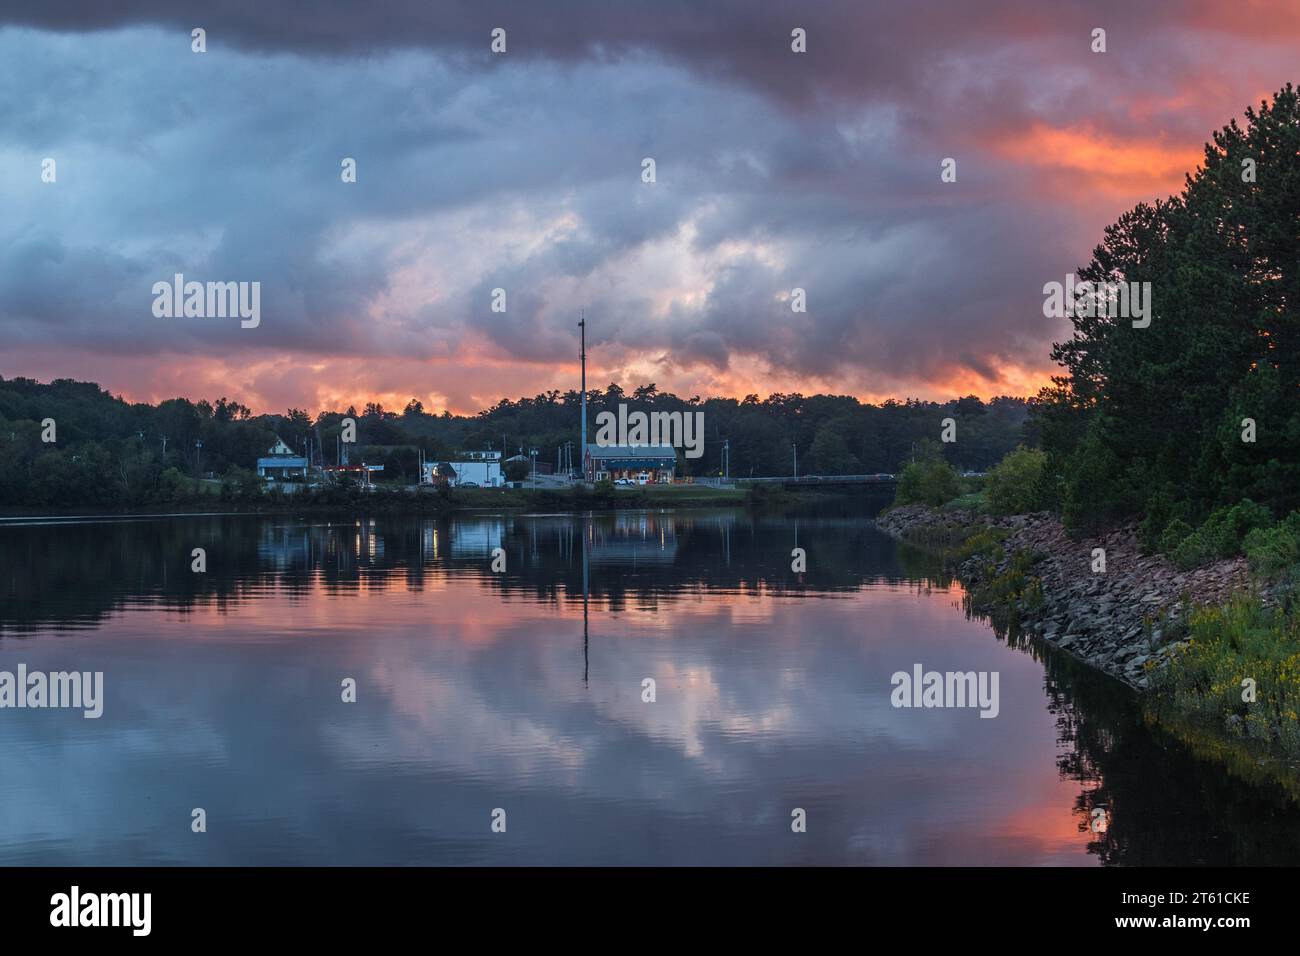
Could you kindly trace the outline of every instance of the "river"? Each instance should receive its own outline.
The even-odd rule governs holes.
[[[77,709],[0,708],[0,864],[640,864],[1105,865],[1289,863],[1300,857],[1300,810],[1277,791],[1239,781],[1147,726],[1130,691],[1038,645],[1011,646],[962,610],[962,592],[929,557],[874,530],[868,509],[762,517],[740,509],[368,519],[215,516],[8,524],[0,528],[0,672],[103,672],[103,716],[89,720]],[[892,674],[928,671],[997,675],[996,717],[971,706],[898,707]],[[191,570],[200,547],[207,569]],[[791,570],[801,548],[807,569]]]

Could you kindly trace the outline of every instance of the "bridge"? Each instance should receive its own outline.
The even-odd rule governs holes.
[[[897,484],[897,475],[880,473],[878,474],[846,475],[815,475],[760,477],[735,479],[736,485],[756,484],[779,485],[785,487],[829,487],[859,485],[870,485],[891,486]]]

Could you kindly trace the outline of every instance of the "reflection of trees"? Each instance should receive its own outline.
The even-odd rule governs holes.
[[[990,619],[997,636],[1044,666],[1048,709],[1055,717],[1061,751],[1057,759],[1060,773],[1081,785],[1074,807],[1080,831],[1093,834],[1088,850],[1109,865],[1292,864],[1300,855],[1300,807],[1292,795],[1298,791],[1294,779],[1281,784],[1260,774],[1236,772],[1230,755],[1189,748],[1151,724],[1144,714],[1142,703],[1132,690],[1017,627],[1015,619]],[[1107,827],[1101,832],[1091,831],[1094,809],[1107,810]],[[964,602],[968,616],[988,619]]]
[[[906,581],[909,577],[900,564],[893,542],[859,519],[764,517],[737,511],[695,511],[679,513],[596,514],[578,520],[516,521],[505,539],[508,573],[490,579],[493,586],[505,590],[526,590],[541,598],[581,594],[581,536],[586,536],[591,594],[616,611],[630,605],[647,608],[700,591],[727,591],[750,595],[856,590],[869,580]],[[792,551],[798,546],[807,552],[806,571],[792,571]]]
[[[877,581],[924,589],[949,584],[932,553],[899,545],[853,515],[768,516],[739,510],[540,516],[497,515],[448,519],[387,518],[340,521],[198,517],[108,523],[0,528],[0,636],[20,635],[41,628],[90,628],[120,607],[149,605],[181,612],[269,599],[293,602],[313,593],[419,590],[445,576],[474,580],[485,590],[531,595],[541,602],[581,609],[586,594],[593,608],[653,607],[696,595],[834,593]],[[1200,758],[1148,725],[1132,692],[1035,639],[1016,635],[1008,641],[1044,664],[1047,705],[1057,724],[1059,772],[1079,785],[1074,807],[1080,832],[1089,832],[1094,807],[1109,810],[1109,829],[1092,836],[1090,849],[1106,864],[1291,863],[1300,858],[1300,814],[1281,788],[1224,771],[1224,761]],[[207,573],[191,573],[191,550],[207,549]],[[507,552],[507,572],[491,573],[491,553],[498,546]],[[791,571],[791,551],[798,546],[807,551],[807,571]]]
[[[648,607],[695,592],[732,591],[747,594],[854,590],[870,579],[903,582],[923,577],[921,556],[899,553],[892,541],[858,517],[774,517],[727,509],[719,511],[601,513],[587,516],[502,516],[302,521],[282,518],[198,517],[75,524],[16,526],[0,528],[0,631],[18,633],[40,627],[93,627],[115,608],[144,603],[181,611],[197,606],[221,606],[271,595],[292,598],[318,588],[328,592],[423,588],[427,577],[450,573],[477,578],[483,586],[507,592],[526,592],[545,602],[582,598],[582,539],[587,538],[590,596],[615,609],[630,605]],[[191,551],[198,546],[207,550],[207,573],[191,572]],[[500,546],[507,554],[506,573],[490,573],[492,551]],[[807,571],[792,572],[792,551],[797,546],[807,550]]]
[[[266,596],[301,597],[316,587],[337,591],[391,587],[399,574],[417,583],[425,571],[418,559],[419,522],[398,530],[398,547],[389,554],[388,537],[356,521],[306,524],[282,520],[233,517],[180,517],[172,519],[8,527],[0,528],[0,633],[21,633],[42,627],[91,628],[109,613],[124,606],[146,604],[181,612],[200,606],[224,607]],[[206,573],[190,570],[194,547],[206,549]]]
[[[1034,639],[1023,646],[1044,664],[1048,711],[1055,715],[1060,747],[1058,766],[1062,775],[1081,785],[1074,807],[1080,832],[1090,833],[1095,807],[1109,811],[1108,828],[1093,835],[1088,849],[1105,864],[1130,866],[1183,865],[1293,864],[1300,855],[1300,810],[1278,786],[1253,786],[1226,772],[1217,763],[1200,760],[1146,722],[1137,696],[1124,686]]]

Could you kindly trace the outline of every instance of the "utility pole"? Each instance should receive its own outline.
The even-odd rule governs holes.
[[[723,455],[724,469],[724,480],[729,480],[729,439],[724,440],[724,441]]]
[[[794,472],[793,477],[797,479],[797,444],[792,442],[792,450],[794,458],[794,466],[793,464]]]
[[[586,354],[585,349],[585,309],[582,309],[579,325],[580,335],[581,390],[581,432],[580,459],[585,468],[585,453],[587,442],[587,397],[585,367]]]

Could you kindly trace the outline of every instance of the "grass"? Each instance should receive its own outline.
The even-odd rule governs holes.
[[[995,564],[1000,562],[1004,557],[1003,544],[1009,533],[1006,529],[998,527],[984,527],[969,533],[963,538],[951,544],[944,552],[945,560],[954,563],[960,563],[972,557],[980,556]]]
[[[1006,561],[1001,543],[980,541],[973,553],[981,558],[982,569],[968,587],[964,602],[969,612],[987,615],[998,633],[1013,641],[1019,638],[1019,625],[1022,611],[1039,609],[1045,600],[1040,578],[1030,573],[1037,556],[1027,551],[1016,551]],[[984,538],[981,534],[972,538]]]
[[[943,505],[943,510],[954,510],[959,509],[970,510],[982,513],[989,512],[985,493],[981,490],[963,494]]]
[[[738,489],[720,489],[702,485],[674,485],[618,486],[603,490],[589,490],[583,487],[550,489],[506,488],[454,489],[448,499],[452,508],[504,508],[568,510],[705,505],[738,505],[746,502],[746,492]]]
[[[1199,533],[1208,555],[1217,556],[1244,551],[1257,580],[1275,584],[1282,607],[1265,606],[1257,592],[1239,593],[1224,606],[1192,608],[1182,620],[1165,624],[1161,643],[1175,645],[1165,662],[1149,661],[1150,691],[1143,700],[1146,719],[1190,748],[1198,756],[1219,762],[1242,779],[1279,784],[1300,800],[1300,511],[1271,527],[1262,525],[1247,503],[1226,510],[1218,520],[1207,521]],[[1022,611],[1042,606],[1044,596],[1040,579],[1032,573],[1035,556],[1027,552],[1006,553],[1006,530],[992,527],[937,532],[944,564],[950,568],[976,558],[967,575],[965,605],[969,613],[989,617],[999,635],[1014,638]],[[985,491],[966,488],[966,493],[944,505],[944,510],[962,508],[988,512]],[[1179,545],[1195,532],[1188,525],[1172,544]],[[1154,620],[1144,619],[1149,641]],[[1190,607],[1189,595],[1183,595],[1182,606]]]
[[[1238,595],[1223,607],[1199,608],[1192,612],[1188,621],[1190,640],[1173,652],[1167,665],[1153,674],[1153,705],[1157,713],[1177,712],[1180,717],[1191,717],[1230,734],[1277,747],[1290,758],[1300,757],[1300,612],[1265,606],[1256,594]]]

